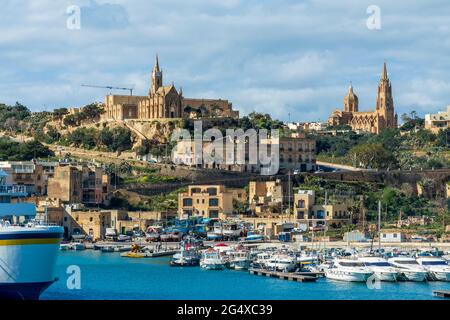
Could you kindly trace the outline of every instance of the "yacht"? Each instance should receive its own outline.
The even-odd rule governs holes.
[[[427,270],[432,278],[439,281],[450,281],[450,267],[447,263],[446,260],[438,257],[417,257],[417,262]]]
[[[399,272],[398,272],[397,268],[393,267],[387,260],[379,257],[362,257],[357,260],[363,262],[366,267],[375,274],[378,279],[382,281],[397,281],[399,276]]]
[[[366,282],[373,273],[366,267],[364,263],[356,260],[344,259],[335,259],[329,269],[325,269],[325,277],[334,280],[348,281],[351,282]]]
[[[63,227],[47,225],[40,221],[31,221],[36,215],[36,206],[32,203],[12,203],[10,199],[16,199],[28,196],[24,186],[10,185],[6,183],[8,175],[0,169],[0,299],[33,300],[39,299],[40,294],[56,280],[55,271],[56,261],[64,231]],[[30,221],[25,224],[25,220]]]
[[[296,266],[296,258],[285,254],[275,253],[277,254],[272,255],[266,264],[266,266],[270,269],[276,270],[278,271],[289,272],[295,270]]]
[[[200,261],[200,267],[204,269],[211,270],[221,270],[225,269],[226,263],[226,261],[221,257],[220,252],[211,248],[210,249],[203,251]]]
[[[388,263],[397,268],[400,273],[406,280],[419,282],[426,281],[428,276],[428,271],[422,266],[413,258],[404,256],[397,257],[393,257],[388,259]]]

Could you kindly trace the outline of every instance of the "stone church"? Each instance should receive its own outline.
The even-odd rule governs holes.
[[[167,85],[163,85],[163,72],[160,68],[158,55],[156,55],[156,59],[151,76],[151,86],[147,96],[117,95],[109,95],[105,97],[105,112],[102,116],[102,120],[108,121],[134,119],[141,120],[171,119],[178,118],[219,118],[224,117],[235,118],[239,118],[239,112],[232,109],[232,105],[228,100],[216,99],[200,99],[184,98],[182,89],[177,90],[173,84]]]
[[[331,115],[328,120],[328,125],[349,125],[354,131],[362,131],[377,134],[382,130],[386,128],[397,128],[397,115],[394,111],[394,106],[391,83],[388,77],[386,63],[384,63],[381,76],[378,87],[376,105],[376,109],[373,111],[367,111],[359,112],[358,97],[354,92],[351,84],[349,90],[344,99],[344,110],[336,109]]]

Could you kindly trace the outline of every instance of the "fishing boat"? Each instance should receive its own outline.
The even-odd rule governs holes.
[[[351,282],[366,282],[373,273],[366,267],[364,263],[356,260],[344,259],[338,259],[340,258],[334,260],[331,266],[327,269],[325,269],[325,274],[326,278],[334,280],[346,281]]]
[[[248,251],[240,249],[237,250],[228,252],[227,254],[228,256],[229,266],[231,269],[240,270],[244,270],[249,268],[250,266],[251,260],[249,251]]]
[[[162,227],[160,226],[150,226],[149,228],[148,226],[146,233],[145,231],[146,240],[153,242],[159,241],[160,239],[160,235],[162,231]]]
[[[433,280],[444,281],[450,281],[450,267],[447,263],[446,260],[438,257],[420,257],[416,259],[418,263],[426,269],[429,273]]]
[[[428,271],[422,266],[413,258],[405,256],[400,256],[396,257],[388,258],[388,263],[397,268],[403,278],[409,281],[422,282],[427,280],[428,275]]]
[[[258,234],[254,232],[251,231],[247,233],[247,235],[244,240],[245,241],[249,242],[253,242],[264,241],[264,236],[260,234]]]
[[[264,251],[256,254],[256,259],[252,262],[251,266],[254,268],[260,269],[264,269],[267,267],[267,263],[268,263],[271,257],[271,254],[268,252]]]
[[[226,261],[222,258],[219,252],[220,251],[218,251],[211,248],[204,251],[203,251],[200,262],[200,267],[207,270],[221,270],[225,269],[226,265]]]
[[[397,281],[400,275],[397,269],[390,264],[387,260],[380,257],[361,257],[357,259],[363,263],[369,270],[373,272],[378,279],[382,281]]]
[[[27,195],[25,187],[6,184],[7,173],[0,171],[0,299],[33,300],[37,300],[43,291],[56,281],[55,269],[56,261],[64,231],[62,227],[49,225],[45,223],[47,212],[43,221],[32,220],[36,215],[36,206],[32,203],[12,203],[11,199],[18,199]],[[30,222],[22,224],[17,223],[19,216]]]
[[[200,262],[201,255],[196,247],[191,247],[188,245],[183,245],[180,250],[180,251],[173,255],[171,259],[170,264],[172,266],[182,266],[180,267],[189,266],[198,266]]]

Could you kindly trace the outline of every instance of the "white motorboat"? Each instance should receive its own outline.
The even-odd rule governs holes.
[[[266,264],[269,269],[277,270],[278,271],[289,272],[295,270],[296,266],[296,258],[285,254],[274,253],[270,258]]]
[[[221,270],[225,269],[226,265],[226,261],[221,257],[220,252],[211,248],[210,249],[203,251],[200,261],[200,267],[204,269],[211,270]]]
[[[248,269],[250,266],[251,261],[250,254],[248,251],[242,250],[238,250],[236,251],[231,251],[226,254],[229,256],[229,266],[231,269],[240,270]]]
[[[335,259],[329,269],[325,269],[325,276],[330,279],[335,280],[354,282],[366,282],[373,273],[364,264],[364,263],[356,260],[344,259]]]
[[[385,259],[378,257],[360,257],[357,261],[363,262],[366,267],[375,274],[378,279],[382,281],[397,281],[399,276],[399,271],[394,267]]]
[[[81,251],[86,249],[86,247],[84,243],[75,242],[70,244],[70,249],[73,250],[77,251]]]
[[[60,244],[60,249],[61,251],[65,251],[70,250],[71,245],[68,243],[63,243],[65,244]]]
[[[415,260],[414,258],[402,256],[397,257],[388,258],[388,263],[397,268],[400,273],[406,280],[419,282],[426,281],[428,276],[428,271]]]
[[[448,265],[446,260],[438,257],[417,257],[417,262],[422,266],[429,272],[431,277],[435,280],[442,281],[450,281],[450,266]]]

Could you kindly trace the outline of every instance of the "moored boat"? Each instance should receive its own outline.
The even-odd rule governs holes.
[[[366,267],[365,267],[364,263],[356,260],[344,259],[335,259],[329,269],[325,269],[325,274],[326,278],[334,280],[346,281],[351,282],[366,282],[373,273]]]
[[[225,269],[226,265],[226,261],[222,258],[219,252],[220,251],[218,251],[211,248],[202,252],[202,254],[200,262],[200,267],[207,270],[221,270]]]
[[[366,267],[375,274],[378,279],[382,281],[397,281],[400,275],[397,269],[391,265],[388,261],[382,258],[378,257],[360,257],[357,261],[363,262]]]
[[[428,256],[430,257],[421,257],[417,258],[417,262],[426,269],[429,273],[433,280],[444,281],[450,281],[450,267],[447,263],[446,260],[438,257],[434,257]]]
[[[393,257],[388,259],[388,262],[395,267],[396,267],[400,274],[405,280],[418,282],[422,282],[427,280],[428,275],[428,271],[417,262],[414,258],[403,256]]]

